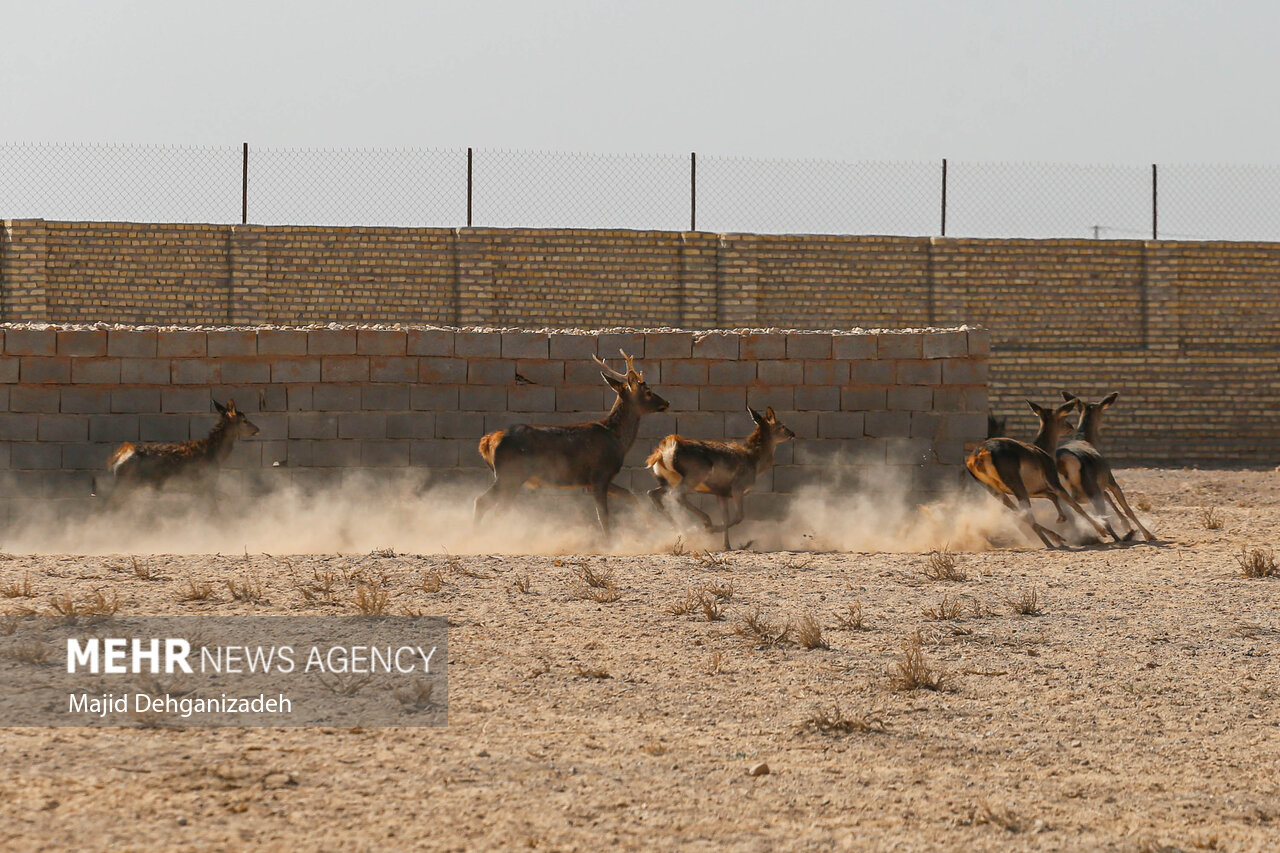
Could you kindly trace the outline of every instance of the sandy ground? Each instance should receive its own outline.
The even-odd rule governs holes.
[[[1280,580],[1240,577],[1240,549],[1280,546],[1280,472],[1130,470],[1118,475],[1158,538],[1156,543],[1048,551],[1027,546],[955,554],[963,582],[928,579],[929,553],[759,552],[568,556],[322,555],[144,556],[103,556],[13,555],[0,562],[0,587],[30,581],[31,595],[0,600],[8,612],[46,608],[53,595],[119,595],[120,611],[216,614],[353,609],[351,585],[338,580],[331,603],[306,599],[301,591],[318,572],[385,571],[393,607],[446,616],[450,622],[450,726],[436,729],[0,729],[0,846],[6,849],[505,849],[597,850],[609,844],[633,849],[1267,850],[1280,840]],[[926,665],[944,676],[943,690],[895,690],[891,676],[916,631]],[[582,597],[582,566],[613,575],[617,599],[601,602]],[[778,644],[742,635],[745,616],[754,614],[793,631]],[[226,578],[260,578],[267,601],[248,605],[229,596]],[[672,612],[699,589],[719,603],[723,619]],[[806,615],[821,624],[828,648],[808,649],[794,640]],[[204,580],[216,586],[210,602],[180,602],[181,591]],[[1012,603],[1034,589],[1043,615],[1016,615]],[[815,731],[817,711],[852,731]],[[957,618],[935,618],[953,600],[963,607]],[[860,606],[863,629],[840,623]],[[1210,507],[1223,526],[1206,527]]]

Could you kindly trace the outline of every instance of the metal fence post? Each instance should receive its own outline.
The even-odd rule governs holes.
[[[248,167],[249,147],[247,142],[243,142],[242,167],[242,224],[247,224],[247,211],[248,197],[247,193],[248,177]]]
[[[1152,240],[1158,240],[1158,182],[1157,165],[1152,163]]]
[[[946,236],[947,200],[947,159],[943,157],[942,162],[941,185],[941,236]]]
[[[472,227],[473,186],[473,149],[469,146],[467,152],[467,207],[466,224],[468,228]]]
[[[690,159],[690,231],[696,231],[696,152],[691,152]]]

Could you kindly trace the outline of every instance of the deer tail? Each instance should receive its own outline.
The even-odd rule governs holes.
[[[663,439],[646,460],[645,464],[652,472],[656,478],[669,486],[673,486],[679,483],[683,478],[675,466],[675,456],[681,440],[678,435],[670,435]]]
[[[505,431],[500,430],[484,435],[480,440],[478,448],[481,455],[492,470],[495,466],[494,461],[497,448],[501,441],[505,435]]]
[[[136,446],[129,442],[125,442],[113,452],[107,463],[107,469],[114,473],[136,453]]]

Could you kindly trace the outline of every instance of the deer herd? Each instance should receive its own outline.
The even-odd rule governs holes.
[[[1059,523],[1068,521],[1063,503],[1088,524],[1098,536],[1126,542],[1139,531],[1147,542],[1154,538],[1131,509],[1098,445],[1102,413],[1117,400],[1118,392],[1092,404],[1064,391],[1064,404],[1051,408],[1027,402],[1040,421],[1040,430],[1030,443],[1002,436],[1005,420],[988,415],[988,439],[968,454],[965,463],[970,474],[1008,507],[1049,548],[1065,545],[1065,537],[1036,521],[1029,498],[1048,498],[1057,510]],[[493,474],[493,484],[474,501],[474,522],[479,525],[488,513],[509,503],[526,486],[586,490],[592,494],[600,531],[607,537],[611,531],[609,497],[635,501],[631,492],[613,482],[637,437],[642,416],[667,410],[670,403],[652,390],[625,351],[626,373],[617,371],[594,355],[604,380],[618,395],[610,411],[599,421],[567,425],[518,424],[486,434],[479,440],[479,452]],[[743,442],[696,440],[673,434],[662,439],[645,461],[658,485],[647,493],[656,508],[671,519],[676,504],[700,522],[705,531],[723,533],[724,549],[731,549],[729,530],[744,520],[744,497],[760,475],[772,468],[775,446],[796,436],[768,407],[763,414],[748,407],[755,429]],[[158,487],[173,479],[194,479],[217,468],[229,455],[237,438],[256,435],[260,430],[228,399],[225,405],[213,402],[220,417],[206,438],[176,443],[124,443],[111,455],[107,466],[116,481],[109,505],[143,487]],[[719,524],[689,500],[693,491],[717,497],[723,518]],[[1076,410],[1080,416],[1072,438],[1059,446],[1059,438],[1071,429],[1067,419]],[[1087,503],[1098,518],[1084,511]],[[1107,503],[1116,518],[1113,526]]]

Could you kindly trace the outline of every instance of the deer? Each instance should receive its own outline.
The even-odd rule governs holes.
[[[1147,542],[1155,538],[1138,519],[1114,477],[1109,463],[1099,449],[1101,421],[1104,411],[1116,401],[1119,391],[1109,394],[1097,403],[1086,403],[1083,399],[1062,390],[1063,399],[1080,410],[1080,417],[1075,437],[1056,449],[1056,463],[1060,479],[1076,500],[1083,503],[1087,500],[1098,515],[1105,518],[1107,514],[1104,497],[1122,523],[1127,522],[1130,529],[1124,538],[1128,541],[1139,530]]]
[[[1065,544],[1063,537],[1039,524],[1031,510],[1030,497],[1044,497],[1052,501],[1058,512],[1058,522],[1067,521],[1061,503],[1066,504],[1089,522],[1101,540],[1108,532],[1117,542],[1120,538],[1105,520],[1106,529],[1088,515],[1060,481],[1054,454],[1059,436],[1068,425],[1067,417],[1076,407],[1073,402],[1055,408],[1041,407],[1027,400],[1030,407],[1040,420],[1040,428],[1032,444],[1003,436],[989,439],[966,456],[965,465],[969,472],[1023,521],[1041,540],[1047,549]]]
[[[122,443],[111,455],[107,464],[116,484],[110,499],[114,502],[140,487],[159,488],[172,479],[196,479],[216,470],[230,454],[237,439],[257,435],[261,430],[236,408],[234,400],[229,398],[225,405],[212,401],[220,417],[205,438],[175,443]]]
[[[707,532],[724,532],[724,550],[731,550],[729,530],[744,520],[743,498],[760,476],[772,466],[776,444],[795,438],[795,433],[777,420],[774,410],[769,406],[763,415],[748,406],[747,411],[755,424],[755,429],[743,443],[687,439],[675,434],[665,437],[645,462],[660,484],[647,493],[656,507],[670,518],[665,499],[669,493],[688,511],[699,518]],[[690,502],[689,492],[710,493],[719,499],[724,523],[715,526],[709,515]],[[749,548],[752,542],[747,542],[742,548]]]
[[[636,439],[640,419],[646,414],[666,411],[670,404],[650,388],[634,365],[633,358],[620,350],[627,366],[626,374],[614,370],[603,360],[593,354],[592,359],[602,368],[601,375],[618,396],[608,414],[600,421],[561,426],[519,424],[487,434],[480,439],[478,451],[494,474],[494,483],[474,502],[474,522],[478,525],[492,508],[509,502],[524,485],[589,489],[594,498],[598,525],[606,538],[610,533],[609,495],[634,500],[630,492],[612,482],[622,468],[627,454]]]

